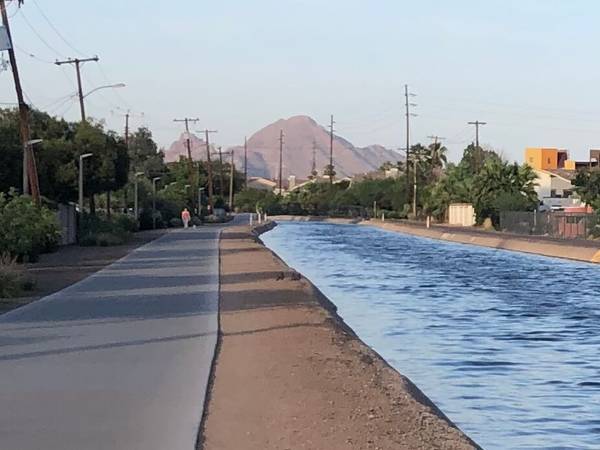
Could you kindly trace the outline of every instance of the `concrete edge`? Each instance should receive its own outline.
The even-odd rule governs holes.
[[[596,247],[574,245],[567,242],[551,242],[530,237],[524,238],[494,234],[487,236],[477,233],[471,233],[467,230],[462,229],[455,233],[444,230],[439,230],[434,227],[430,228],[420,227],[397,223],[385,222],[377,219],[358,223],[364,226],[371,226],[390,231],[428,238],[463,244],[473,245],[504,250],[538,255],[548,257],[559,258],[588,263],[600,263],[600,244]]]
[[[431,413],[447,423],[451,427],[459,430],[476,449],[483,449],[443,413],[439,408],[424,392],[420,390],[416,384],[393,367],[375,350],[364,342],[339,314],[337,306],[309,279],[302,274],[302,278],[307,283],[309,288],[316,298],[319,305],[329,313],[331,317],[333,326],[338,328],[349,338],[354,340],[359,343],[363,351],[370,354],[382,363],[384,367],[398,375],[406,385],[408,393],[412,396],[415,401],[430,409]],[[291,269],[279,255],[264,244],[259,236],[271,230],[277,226],[277,222],[273,219],[272,221],[252,228],[251,232],[255,237],[256,241],[272,254],[284,267]]]
[[[208,414],[208,408],[212,395],[215,380],[217,360],[221,350],[223,337],[221,323],[221,263],[222,259],[221,244],[221,240],[224,228],[220,228],[217,238],[217,252],[218,280],[217,301],[217,337],[210,364],[210,370],[206,385],[203,405],[202,406],[202,413],[198,429],[196,440],[194,447],[195,450],[203,450],[205,441],[205,427]]]

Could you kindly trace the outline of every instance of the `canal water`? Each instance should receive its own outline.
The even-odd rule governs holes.
[[[378,352],[394,367],[413,381],[464,431],[485,449],[600,449],[600,268],[596,266],[499,250],[442,242],[395,233],[364,226],[285,222],[261,237],[264,242],[292,267],[305,275],[338,306],[340,314],[364,341]]]

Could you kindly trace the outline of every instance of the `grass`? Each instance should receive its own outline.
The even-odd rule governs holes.
[[[8,253],[0,254],[0,298],[13,298],[22,296],[26,291],[30,291],[33,289],[34,285],[33,281],[28,277],[23,267],[16,263],[16,257],[11,257]]]

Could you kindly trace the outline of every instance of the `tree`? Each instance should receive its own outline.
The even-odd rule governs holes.
[[[487,160],[483,167],[473,180],[473,203],[479,222],[489,216],[495,225],[499,223],[499,215],[502,210],[533,210],[539,202],[535,188],[535,181],[537,176],[531,167],[525,164],[520,166],[516,163],[511,164],[493,158]]]
[[[462,163],[457,165],[451,163],[447,167],[444,174],[441,177],[432,187],[428,201],[425,206],[426,211],[435,217],[440,220],[444,219],[448,208],[451,203],[471,203],[473,200],[473,176],[470,169],[467,165]]]
[[[469,170],[472,175],[476,174],[484,167],[485,163],[489,160],[501,161],[502,160],[496,152],[492,150],[486,150],[481,147],[476,147],[475,144],[471,144],[464,150],[461,164],[465,165]]]
[[[595,210],[600,212],[600,171],[596,169],[597,170],[583,170],[579,171],[576,177],[571,183],[575,186],[575,190],[584,202],[589,205]]]
[[[164,152],[159,149],[153,138],[151,131],[145,127],[140,127],[137,131],[132,134],[129,139],[129,153],[131,170],[137,172],[144,172],[147,178],[151,178],[162,175],[166,172],[166,166],[164,162]]]
[[[83,122],[78,125],[74,140],[77,155],[90,152],[94,155],[86,161],[86,175],[84,179],[84,189],[90,200],[90,212],[95,215],[95,202],[94,195],[101,193],[107,193],[121,188],[126,184],[129,171],[129,159],[128,152],[123,140],[113,132],[105,133],[101,125],[88,122]]]

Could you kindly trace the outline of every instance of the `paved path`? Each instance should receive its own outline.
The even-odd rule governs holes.
[[[80,282],[39,301],[0,317],[0,450],[93,450],[97,449],[192,450],[196,441],[211,363],[217,338],[218,282],[218,228],[203,228],[196,230],[179,230],[137,249],[124,258]]]

